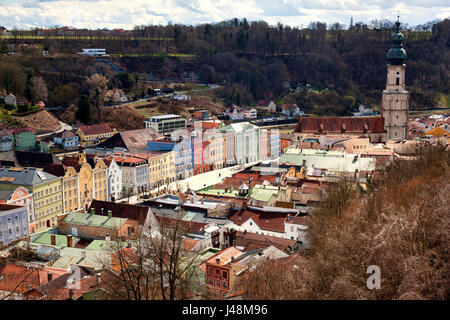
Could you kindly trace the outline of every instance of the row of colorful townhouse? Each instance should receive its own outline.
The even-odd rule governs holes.
[[[247,122],[241,123],[236,123],[225,126],[219,121],[212,121],[195,122],[191,134],[193,154],[193,175],[222,168],[228,166],[244,164],[278,158],[281,152],[280,143],[280,138],[278,130],[269,130],[260,128]]]
[[[0,124],[0,151],[9,151],[13,150],[27,151],[36,150],[42,152],[46,152],[50,149],[48,144],[36,138],[36,132],[31,128],[20,128],[8,129],[2,124]]]

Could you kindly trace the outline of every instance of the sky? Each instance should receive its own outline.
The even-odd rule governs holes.
[[[21,29],[40,27],[65,26],[94,29],[103,28],[116,28],[131,29],[137,25],[166,25],[166,23],[191,25],[218,22],[235,18],[246,18],[250,21],[263,20],[272,25],[280,23],[294,27],[307,27],[310,22],[319,21],[329,24],[339,22],[349,26],[351,16],[354,22],[360,21],[369,22],[375,19],[384,19],[395,20],[399,11],[401,21],[411,26],[425,23],[432,20],[450,18],[450,2],[446,0],[406,0],[402,1],[390,0],[209,0],[0,0],[0,24],[10,29],[14,27]]]

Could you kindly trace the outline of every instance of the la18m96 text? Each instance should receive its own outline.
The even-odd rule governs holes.
[[[259,305],[251,304],[253,305],[239,304],[234,304],[230,305],[226,305],[225,308],[219,307],[199,307],[191,305],[183,307],[182,315],[208,315],[212,318],[217,314],[223,314],[225,317],[239,315],[267,315],[268,313],[267,305]]]

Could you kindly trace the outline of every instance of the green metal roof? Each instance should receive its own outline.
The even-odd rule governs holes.
[[[102,251],[106,250],[106,241],[104,240],[94,240],[84,249],[87,250]],[[110,248],[113,250],[123,248],[127,246],[127,242],[124,242],[110,241]],[[131,242],[134,247],[136,244],[135,242]]]
[[[111,261],[111,253],[106,251],[98,251],[67,247],[61,249],[60,254],[60,258],[54,261],[50,266],[55,268],[68,269],[73,264],[94,268],[95,270],[99,270],[103,269],[105,265],[110,265]],[[82,257],[83,252],[85,252],[85,258]]]
[[[80,225],[101,227],[105,228],[114,229],[118,229],[128,220],[124,218],[120,218],[104,216],[87,213],[70,212],[63,220],[63,222]]]
[[[35,243],[49,245],[51,245],[51,236],[54,235],[56,239],[56,246],[61,247],[67,247],[67,236],[65,235],[46,233],[42,233],[38,238],[33,241]],[[74,241],[79,238],[73,237],[73,238],[73,243]]]
[[[252,188],[250,198],[254,199],[258,201],[269,201],[270,199],[273,195],[277,195],[279,191],[277,186],[265,186],[265,188],[261,185],[256,185]]]
[[[221,250],[217,248],[215,248],[209,247],[199,253],[199,260],[202,262],[207,259],[214,255],[215,254]]]
[[[391,49],[389,50],[387,54],[387,58],[391,64],[397,65],[402,64],[405,59],[407,59],[407,55],[405,50],[403,47],[402,43],[404,39],[404,35],[400,32],[400,23],[398,20],[396,23],[396,29],[394,33],[393,33],[391,37],[393,45]]]

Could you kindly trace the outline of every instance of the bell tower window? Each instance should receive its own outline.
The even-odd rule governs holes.
[[[400,80],[397,76],[396,81],[396,85],[399,85],[399,82]]]

